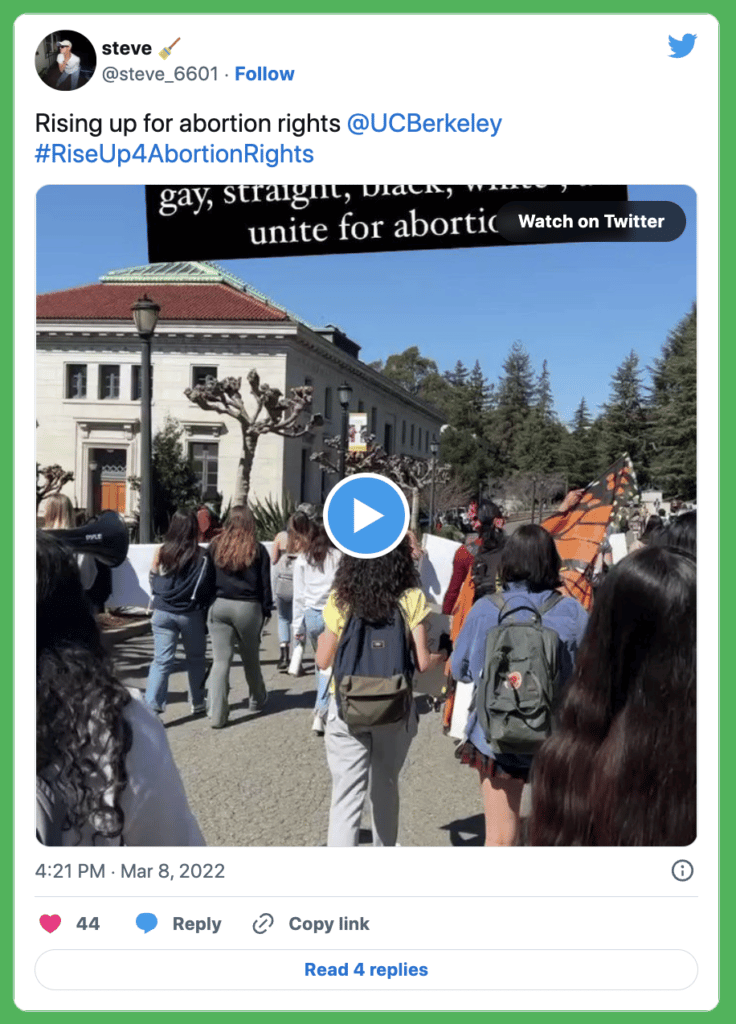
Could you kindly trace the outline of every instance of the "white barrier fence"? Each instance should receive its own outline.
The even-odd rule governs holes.
[[[148,607],[150,600],[149,574],[157,545],[131,545],[125,563],[112,570],[112,592],[107,602],[110,607]],[[424,540],[425,553],[420,564],[420,572],[422,587],[429,602],[440,605],[451,579],[453,558],[458,547],[457,543],[433,536],[426,536]],[[265,542],[264,545],[271,554],[272,542]]]
[[[133,607],[147,608],[151,598],[149,575],[155,551],[159,545],[150,544],[146,545],[130,545],[125,563],[112,570],[112,592],[106,603],[110,608]],[[271,554],[272,542],[266,542],[264,545]]]

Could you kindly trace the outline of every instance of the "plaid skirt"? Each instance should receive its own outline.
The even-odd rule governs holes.
[[[455,751],[455,756],[461,763],[477,770],[484,775],[501,779],[515,779],[527,782],[531,765],[525,764],[526,758],[514,757],[514,755],[498,755],[498,759],[482,753],[471,741],[467,740],[459,745]]]

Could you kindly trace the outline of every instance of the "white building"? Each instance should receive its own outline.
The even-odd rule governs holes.
[[[308,384],[314,387],[313,412],[323,414],[325,426],[296,440],[266,434],[259,440],[251,483],[251,499],[282,499],[288,493],[295,501],[321,502],[335,481],[309,460],[312,452],[322,447],[322,437],[340,433],[341,413],[337,391],[344,381],[353,388],[351,411],[366,411],[369,429],[388,452],[428,457],[431,438],[439,435],[443,419],[437,411],[359,360],[360,347],[334,326],[316,329],[225,271],[209,263],[151,264],[109,272],[98,283],[37,296],[37,460],[41,465],[58,464],[74,473],[74,481],[64,488],[75,506],[93,515],[108,507],[129,514],[138,503],[129,478],[140,475],[140,342],[133,325],[131,307],[144,293],[162,307],[152,345],[152,430],[154,435],[170,415],[184,428],[189,457],[199,477],[204,500],[221,493],[226,506],[233,494],[242,439],[237,420],[199,409],[185,397],[184,390],[207,377],[242,377],[245,395],[247,373],[255,367],[263,381],[287,394],[290,387]]]

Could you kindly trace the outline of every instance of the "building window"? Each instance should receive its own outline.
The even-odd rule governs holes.
[[[371,407],[371,418],[370,433],[377,436],[378,424],[378,412],[377,407]]]
[[[331,387],[325,387],[324,414],[324,419],[328,421],[332,419],[332,411],[333,393]]]
[[[197,387],[199,385],[205,385],[208,377],[212,378],[217,381],[218,366],[194,366],[192,369],[192,388]]]
[[[415,426],[416,425],[412,424],[410,430],[410,447],[414,449],[415,441]]]
[[[406,421],[402,421],[402,436],[401,441],[403,446],[404,445],[406,444],[406,438],[407,434],[406,427]]]
[[[384,450],[388,456],[393,454],[393,445],[392,426],[390,423],[386,423],[384,427]]]
[[[313,386],[313,378],[309,377],[310,376],[305,376],[304,381],[304,386]]]
[[[66,368],[66,397],[70,399],[79,399],[86,398],[87,394],[87,364],[69,364]]]
[[[425,452],[429,452],[429,432],[427,429],[425,432]]]
[[[139,401],[141,398],[141,366],[138,364],[133,364],[131,368],[131,401]],[[151,365],[150,370],[150,385],[149,389],[151,399],[153,395],[153,368]]]
[[[365,410],[364,400],[359,400],[358,405],[358,412],[364,412]]]
[[[194,472],[198,479],[200,487],[200,491],[203,501],[212,500],[218,498],[218,443],[212,443],[190,442],[190,459]]]
[[[99,398],[102,400],[108,400],[119,399],[120,395],[120,365],[101,365],[99,369]]]

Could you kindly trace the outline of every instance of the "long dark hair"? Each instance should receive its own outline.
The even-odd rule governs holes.
[[[80,842],[83,827],[92,826],[94,840],[98,837],[112,839],[121,836],[125,820],[119,799],[127,783],[125,760],[132,743],[132,732],[122,713],[131,698],[126,688],[117,680],[101,642],[99,630],[86,602],[74,553],[43,531],[37,531],[37,702],[36,769],[52,787],[66,807],[65,830],[74,829]]]
[[[170,525],[158,554],[158,570],[165,574],[179,572],[196,558],[200,551],[198,543],[199,529],[196,513],[183,510],[178,510],[173,516]]]
[[[612,569],[599,591],[561,713],[561,723],[534,758],[530,842],[534,845],[687,845],[696,838],[696,572],[693,560],[660,547],[646,547],[627,557]]]
[[[330,551],[334,550],[334,546],[326,530],[323,522],[320,521],[314,524],[308,548],[306,549],[305,556],[309,564],[323,571],[325,559]]]
[[[499,574],[503,583],[518,582],[525,582],[532,593],[555,589],[561,585],[560,576],[561,560],[552,536],[539,525],[529,524],[519,528],[505,543],[501,557]]]
[[[503,547],[506,540],[502,527],[496,525],[497,521],[505,519],[504,513],[499,506],[492,502],[484,502],[478,510],[477,516],[479,524],[478,532],[481,550],[492,551]]]
[[[652,543],[658,546],[663,546],[675,551],[690,555],[695,559],[697,552],[697,516],[696,511],[689,511],[678,516],[656,535]]]
[[[256,538],[256,524],[252,511],[246,506],[234,506],[230,511],[222,531],[211,541],[209,551],[216,565],[227,572],[236,573],[248,568],[255,560],[258,544]]]
[[[409,539],[406,535],[394,550],[377,558],[363,559],[343,555],[336,571],[333,587],[338,607],[343,614],[352,614],[372,622],[384,622],[392,619],[400,597],[404,591],[421,585],[411,550]]]

